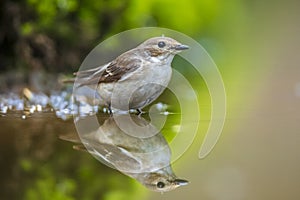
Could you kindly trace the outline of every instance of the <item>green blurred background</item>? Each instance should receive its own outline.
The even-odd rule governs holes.
[[[197,159],[203,136],[199,136],[181,159],[174,163],[174,168],[178,175],[192,181],[189,185],[163,195],[149,192],[133,180],[101,164],[89,155],[71,150],[73,145],[59,140],[56,135],[75,131],[72,121],[55,120],[53,115],[37,117],[25,121],[20,119],[4,117],[0,118],[1,129],[0,133],[1,165],[0,199],[104,199],[108,200],[129,199],[200,199],[229,200],[255,199],[260,200],[273,199],[300,199],[300,132],[300,68],[299,64],[300,40],[300,25],[299,1],[235,0],[222,1],[218,0],[188,0],[184,1],[134,0],[123,1],[119,0],[77,0],[23,0],[17,1],[1,0],[0,8],[0,91],[4,93],[11,91],[18,93],[26,86],[34,91],[47,91],[51,86],[49,76],[56,81],[58,76],[76,71],[85,57],[98,43],[111,36],[127,29],[148,26],[157,26],[177,30],[192,37],[205,47],[218,66],[223,77],[227,95],[227,117],[223,133],[217,145],[208,157],[202,160]],[[209,105],[209,101],[206,96],[200,104]],[[199,131],[205,132],[207,126],[204,122]],[[34,81],[38,75],[40,81]]]

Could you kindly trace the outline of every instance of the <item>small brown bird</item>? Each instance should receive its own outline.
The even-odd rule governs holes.
[[[75,89],[78,89],[87,86],[96,90],[98,94],[92,95],[97,98],[95,99],[100,105],[107,106],[112,109],[123,110],[135,109],[140,110],[158,98],[167,86],[170,80],[172,74],[171,63],[175,55],[180,52],[189,48],[187,45],[184,45],[169,37],[155,37],[147,40],[135,48],[128,51],[122,54],[112,61],[96,68],[84,71],[80,71],[76,73]]]

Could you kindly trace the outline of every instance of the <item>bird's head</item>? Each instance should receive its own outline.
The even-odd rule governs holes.
[[[147,53],[150,57],[159,60],[163,60],[169,58],[173,58],[175,54],[176,54],[180,52],[189,48],[189,46],[185,45],[184,45],[173,39],[169,37],[155,37],[147,40],[138,46],[137,49]]]
[[[172,170],[170,166],[161,169],[155,172],[145,173],[139,174],[136,178],[144,185],[149,189],[153,191],[160,192],[165,192],[173,190],[180,186],[183,186],[188,184],[188,180],[179,179],[176,177]]]

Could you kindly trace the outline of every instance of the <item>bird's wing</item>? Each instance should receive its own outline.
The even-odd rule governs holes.
[[[91,69],[75,72],[74,75],[76,75],[76,83],[80,84],[77,86],[88,85],[92,85],[98,83],[99,79],[105,71],[106,69],[111,63],[107,63],[109,64],[102,65],[98,67]]]
[[[103,72],[105,69],[110,63],[104,65],[102,65],[95,68],[90,69],[86,70],[79,71],[74,73],[75,76],[76,74],[76,77],[81,78],[85,78],[93,75],[94,74],[103,73]]]
[[[85,146],[81,145],[77,145],[76,144],[75,149],[80,150],[86,150],[93,155],[100,161],[111,167],[115,168],[125,173],[128,172],[133,172],[140,171],[142,166],[142,165],[139,160],[130,155],[132,154],[131,153],[119,146],[103,143],[93,141],[88,142]]]
[[[80,85],[92,85],[100,83],[104,83],[115,82],[121,79],[124,75],[137,69],[141,66],[142,62],[142,60],[136,57],[135,57],[123,55],[118,57],[118,58],[111,62],[106,65],[98,67],[97,68],[84,71],[81,71],[74,74],[77,76],[77,81]]]

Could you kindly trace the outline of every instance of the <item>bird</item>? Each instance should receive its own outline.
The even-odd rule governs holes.
[[[153,135],[154,126],[142,117],[138,115],[130,115],[128,114],[109,116],[98,128],[88,131],[85,127],[84,133],[80,133],[80,140],[76,134],[67,136],[59,137],[62,139],[77,143],[73,149],[86,151],[93,155],[96,159],[110,167],[115,169],[128,176],[136,180],[150,190],[157,192],[165,192],[173,190],[181,186],[188,184],[188,181],[177,177],[173,171],[171,165],[171,151],[167,142],[161,132],[157,130],[157,134]],[[132,122],[145,128],[143,133],[137,133],[136,132],[135,126],[130,127],[130,126],[124,129],[119,126],[120,122],[122,124],[132,125]],[[78,125],[81,123],[86,123],[86,118],[81,122],[79,120]]]
[[[148,39],[136,47],[125,52],[111,61],[98,67],[91,69],[75,72],[76,77],[75,82],[75,91],[78,90],[77,94],[84,94],[92,88],[97,93],[89,96],[94,97],[95,102],[100,105],[108,107],[111,110],[120,110],[124,111],[132,109],[136,110],[140,112],[145,107],[158,98],[165,89],[170,81],[172,73],[171,63],[172,63],[174,56],[184,50],[189,49],[189,46],[180,43],[172,38],[163,36],[161,37],[155,37]]]

